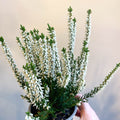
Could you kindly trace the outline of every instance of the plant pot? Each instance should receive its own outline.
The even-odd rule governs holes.
[[[32,105],[30,105],[28,111],[29,113],[30,111],[30,114],[28,115],[26,115],[25,120],[39,120],[39,116],[38,118],[35,118],[33,114],[34,113],[35,115],[36,113],[35,108],[34,110],[30,108],[32,108]],[[77,105],[76,107],[75,105],[74,110],[71,115],[72,116],[70,116],[65,120],[73,120],[73,118],[75,115],[77,111]],[[57,118],[53,120],[64,120],[64,119],[57,117]],[[33,113],[32,114],[31,111],[32,110]]]
[[[75,115],[77,111],[77,106],[75,106],[74,110],[71,116],[65,120],[73,120],[73,118]]]

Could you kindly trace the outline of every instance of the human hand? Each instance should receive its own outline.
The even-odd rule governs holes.
[[[80,120],[99,120],[99,119],[95,112],[88,103],[84,102],[83,104],[83,101],[79,107],[78,105],[78,109],[76,115],[78,117],[80,117]],[[77,95],[78,98],[80,95]]]

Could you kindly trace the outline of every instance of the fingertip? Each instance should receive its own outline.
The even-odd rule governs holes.
[[[83,97],[82,96],[82,94],[78,94],[74,97],[79,98]]]
[[[81,117],[81,113],[79,109],[78,109],[75,116],[80,117]]]

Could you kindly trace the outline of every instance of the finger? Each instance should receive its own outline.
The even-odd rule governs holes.
[[[82,94],[78,94],[74,97],[77,98],[81,98],[82,96]]]
[[[81,117],[81,113],[79,109],[78,109],[76,113],[77,118],[78,117]]]

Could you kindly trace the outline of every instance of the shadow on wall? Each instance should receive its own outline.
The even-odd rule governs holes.
[[[119,113],[120,112],[116,110],[115,112],[112,108],[114,104],[115,106],[116,98],[115,96],[117,95],[112,94],[106,97],[108,98],[104,101],[99,101],[98,98],[95,97],[94,99],[90,99],[89,102],[93,108],[96,112],[100,119],[101,120],[119,120],[120,118]],[[104,107],[99,106],[101,105]]]
[[[27,112],[26,108],[28,108],[24,106],[27,106],[24,104],[26,104],[20,97],[20,93],[21,95],[20,91],[18,94],[18,92],[11,94],[13,93],[6,92],[8,93],[0,93],[0,103],[3,103],[1,104],[0,105],[0,120],[24,120],[25,118],[24,119],[25,115],[26,110]]]

